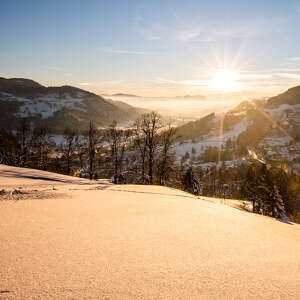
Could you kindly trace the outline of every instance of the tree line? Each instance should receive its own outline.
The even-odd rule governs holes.
[[[165,185],[172,171],[175,158],[174,143],[177,137],[176,129],[169,124],[165,124],[160,116],[154,112],[142,115],[136,122],[133,127],[128,129],[119,128],[115,120],[109,127],[98,129],[91,121],[86,131],[80,131],[73,128],[65,128],[61,142],[55,142],[55,136],[50,129],[42,126],[33,129],[26,118],[22,119],[17,130],[13,133],[5,130],[4,128],[0,129],[0,163],[23,167],[33,168],[71,175],[86,177],[90,179],[118,177],[123,171],[130,171],[135,174],[134,181],[141,183],[158,184]]]
[[[206,160],[215,162],[205,169],[196,164],[194,160],[184,155],[181,160],[177,159],[175,145],[181,139],[175,127],[165,123],[157,113],[152,112],[145,114],[138,118],[133,126],[127,129],[121,128],[114,122],[106,128],[97,129],[91,121],[86,131],[80,131],[73,128],[66,128],[59,143],[54,141],[55,135],[51,134],[51,130],[41,126],[33,129],[26,118],[22,119],[17,130],[13,133],[0,128],[0,163],[4,164],[50,171],[92,179],[105,178],[111,178],[114,183],[157,184],[179,188],[195,194],[216,197],[243,199],[251,201],[255,213],[278,217],[293,213],[294,207],[291,200],[296,192],[292,187],[299,186],[299,176],[285,172],[279,168],[255,163],[238,165],[234,168],[227,168],[225,162],[216,162],[216,153],[209,149],[204,152],[204,157],[209,156],[214,157]]]

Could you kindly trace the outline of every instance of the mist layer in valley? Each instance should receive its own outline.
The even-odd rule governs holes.
[[[149,110],[153,110],[159,112],[162,116],[174,118],[177,122],[184,121],[194,120],[202,117],[210,113],[215,112],[223,112],[234,106],[239,103],[239,100],[232,99],[232,100],[227,99],[223,100],[221,96],[216,96],[213,100],[200,95],[199,96],[155,97],[142,97],[133,95],[121,94],[116,94],[114,95],[101,95],[105,98],[109,98],[115,101],[121,101],[133,106],[143,108]]]

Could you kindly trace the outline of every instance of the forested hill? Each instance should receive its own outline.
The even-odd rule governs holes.
[[[300,121],[300,85],[288,90],[284,93],[260,102],[245,101],[223,115],[214,113],[195,121],[190,122],[178,128],[178,133],[181,137],[176,149],[179,154],[189,157],[193,157],[196,161],[202,162],[214,162],[218,160],[218,150],[221,145],[224,153],[223,159],[228,160],[235,160],[245,154],[249,148],[255,148],[265,157],[274,160],[288,161],[290,164],[299,163]]]
[[[32,80],[20,78],[14,78],[10,79],[0,78],[0,126],[11,130],[15,129],[18,124],[20,119],[26,117],[36,126],[42,125],[50,128],[53,132],[58,133],[62,132],[66,127],[75,127],[79,129],[86,129],[89,121],[93,121],[96,126],[101,126],[110,124],[114,120],[118,120],[118,122],[125,122],[134,120],[145,111],[122,102],[117,102],[105,99],[98,95],[72,86],[46,87]]]

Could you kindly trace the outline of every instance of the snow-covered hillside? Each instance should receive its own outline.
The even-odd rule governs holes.
[[[50,93],[33,99],[29,99],[21,97],[15,96],[13,94],[5,93],[0,93],[0,97],[2,98],[2,101],[14,101],[22,103],[19,110],[15,115],[24,118],[39,116],[43,119],[46,119],[50,117],[53,117],[54,113],[63,109],[79,110],[80,111],[87,112],[86,106],[84,102],[84,98],[87,94],[85,92],[77,91],[75,97],[73,97],[67,93],[58,94],[60,93]]]
[[[242,159],[242,155],[236,155],[248,149],[254,148],[262,156],[269,160],[287,162],[291,167],[298,165],[300,158],[300,93],[298,93],[300,87],[296,87],[276,97],[273,97],[257,106],[257,102],[243,102],[235,108],[222,115],[209,115],[197,121],[188,123],[178,128],[179,134],[182,140],[175,147],[178,157],[186,156],[195,158],[199,157],[198,164],[206,166],[209,161],[201,161],[201,155],[208,149],[213,147],[219,151],[219,149],[233,153],[234,160],[238,163]],[[240,151],[236,151],[238,147]]]
[[[17,168],[0,165],[1,200],[0,205],[0,248],[1,266],[0,270],[1,286],[0,298],[7,299],[210,299],[300,299],[300,225],[282,222],[272,218],[239,210],[219,203],[212,198],[197,197],[179,190],[159,186],[127,185],[113,185],[101,180],[96,182],[37,170]]]
[[[76,127],[80,129],[86,129],[89,121],[93,121],[97,126],[109,125],[114,119],[120,122],[126,122],[135,120],[144,110],[136,108],[121,102],[116,102],[77,88],[69,86],[55,87],[45,87],[33,81],[26,79],[10,79],[0,78],[0,126],[14,130],[19,124],[21,118],[28,118],[34,126],[44,125],[50,128],[55,132],[61,132],[67,127]]]
[[[232,128],[227,131],[223,132],[223,134],[214,132],[210,132],[207,134],[202,136],[197,139],[193,140],[187,140],[183,142],[178,143],[175,145],[176,151],[178,155],[183,155],[187,152],[191,152],[193,147],[195,150],[195,155],[202,154],[206,148],[211,147],[220,147],[220,145],[225,145],[228,139],[235,140],[238,136],[238,135],[246,130],[250,122],[246,117],[239,122],[235,124]],[[221,116],[215,116],[212,121],[212,125],[220,121]]]

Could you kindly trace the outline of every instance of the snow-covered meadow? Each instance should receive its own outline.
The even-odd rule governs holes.
[[[128,185],[113,185],[104,180],[92,181],[41,171],[0,165],[1,190],[13,191],[11,200],[0,200],[0,218],[1,296],[5,299],[97,299],[101,298],[124,299],[197,299],[201,298],[218,299],[226,297],[249,299],[300,299],[300,225],[282,222],[268,217],[250,213],[227,206],[213,198],[197,197],[179,190],[158,186]]]

